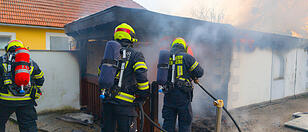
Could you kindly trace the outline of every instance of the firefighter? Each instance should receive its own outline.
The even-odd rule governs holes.
[[[20,88],[15,82],[16,77],[14,79],[15,73],[14,68],[17,64],[14,61],[15,50],[15,49],[20,48],[25,48],[22,42],[18,40],[13,40],[7,43],[9,44],[5,48],[6,54],[0,57],[0,76],[1,80],[0,85],[1,85],[0,90],[0,131],[3,132],[5,131],[5,125],[11,114],[15,112],[16,114],[20,132],[36,132],[37,130],[36,119],[37,121],[37,115],[35,107],[36,105],[35,99],[39,98],[41,94],[40,88],[41,88],[44,82],[44,73],[40,69],[37,64],[37,63],[30,59],[28,63],[18,63],[21,64],[28,65],[29,67],[28,72],[26,72],[30,74],[30,84],[24,87],[24,92],[19,92]]]
[[[112,132],[116,131],[121,132],[135,132],[137,129],[137,124],[136,120],[138,115],[136,111],[136,103],[143,103],[149,95],[149,83],[147,77],[147,68],[143,54],[133,49],[134,43],[138,41],[135,37],[135,32],[133,28],[129,25],[125,23],[122,23],[115,28],[114,35],[114,40],[108,42],[106,43],[116,44],[120,43],[120,53],[123,59],[124,53],[125,51],[126,58],[125,60],[119,60],[120,65],[117,71],[115,77],[111,80],[115,83],[109,90],[106,90],[106,96],[102,102],[102,117],[101,132]],[[121,67],[120,69],[122,63],[126,64],[122,76],[121,75]],[[104,63],[103,61],[99,68],[100,70]],[[122,85],[119,87],[120,80]],[[99,81],[101,85],[101,76]],[[117,125],[117,131],[115,129]],[[102,86],[98,86],[101,88]]]
[[[174,132],[175,130],[176,120],[178,116],[179,132],[190,132],[192,123],[192,110],[191,103],[193,96],[193,88],[192,81],[197,81],[197,79],[203,76],[203,69],[195,59],[195,58],[187,53],[187,46],[185,40],[182,38],[177,38],[172,41],[170,52],[171,56],[169,59],[169,67],[172,67],[174,64],[174,71],[173,68],[169,68],[168,76],[168,80],[164,90],[165,95],[164,98],[164,103],[162,112],[162,116],[164,120],[163,123],[163,128],[169,132]]]

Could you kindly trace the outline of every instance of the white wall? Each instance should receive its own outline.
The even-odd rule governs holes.
[[[295,70],[296,72],[296,81],[295,90],[295,94],[299,94],[308,91],[308,56],[307,52],[302,49],[296,49],[297,52],[296,57],[297,55],[297,59],[296,63],[297,67]]]
[[[75,57],[69,52],[63,52],[41,51],[31,51],[31,58],[36,61],[39,66],[43,71],[45,75],[45,82],[42,88],[41,88],[43,92],[43,96],[38,100],[38,106],[36,107],[38,112],[58,110],[69,109],[79,109],[80,107],[79,99],[80,79],[80,74],[79,65]]]
[[[38,105],[36,108],[38,113],[42,112],[55,111],[55,110],[78,109],[80,108],[80,102],[79,98],[80,92],[80,72],[79,65],[77,59],[73,56],[73,52],[59,51],[37,51],[33,50],[35,51],[30,51],[31,57],[39,66],[42,71],[44,72],[45,82],[42,88],[41,88],[43,93],[42,97],[37,101]],[[4,53],[3,49],[0,53],[2,56]]]
[[[292,49],[288,51],[281,53],[276,53],[269,50],[261,50],[257,49],[252,52],[238,51],[234,48],[233,54],[230,71],[231,71],[231,75],[229,83],[228,100],[228,108],[230,109],[247,105],[283,98],[289,96],[293,96],[301,93],[308,92],[308,54],[302,49]]]
[[[229,87],[228,94],[228,108],[234,108],[251,104],[256,103],[263,102],[269,100],[270,96],[271,77],[271,73],[272,53],[267,50],[262,50],[256,49],[252,52],[238,51],[234,47],[230,71],[231,75],[228,87]]]
[[[285,54],[285,60],[286,64],[285,69],[285,75],[284,77],[285,83],[284,87],[285,85],[285,92],[284,96],[290,96],[295,95],[295,87],[294,89],[295,83],[294,85],[295,81],[295,74],[296,64],[297,66],[296,61],[296,52],[299,50],[295,49],[293,50],[292,50]]]

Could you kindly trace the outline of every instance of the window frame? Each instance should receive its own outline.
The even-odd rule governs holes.
[[[10,42],[12,40],[16,40],[16,33],[14,32],[0,32],[0,36],[6,36],[10,37]]]
[[[61,37],[68,37],[66,38],[71,39],[71,37],[66,35],[65,33],[58,33],[46,32],[46,50],[52,50],[50,49],[51,45],[50,46],[51,42],[50,44],[50,39],[52,36]],[[68,50],[72,50],[70,48],[70,46]]]
[[[12,32],[0,32],[0,36],[10,36],[11,40],[15,40],[16,38],[16,33]]]

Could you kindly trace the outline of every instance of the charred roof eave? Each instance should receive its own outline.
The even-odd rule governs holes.
[[[102,11],[80,19],[66,25],[65,26],[65,30],[66,34],[74,37],[76,36],[86,38],[94,35],[103,34],[113,34],[114,27],[120,23],[125,22],[131,25],[135,29],[137,38],[142,41],[153,36],[165,35],[172,36],[189,36],[190,31],[199,26],[207,24],[210,26],[216,27],[224,29],[224,28],[229,29],[233,27],[231,25],[214,23],[209,22],[205,21],[188,18],[174,16],[157,13],[150,11],[142,9],[125,8],[125,7],[114,6]],[[107,39],[111,39],[113,38],[107,37],[103,37]]]

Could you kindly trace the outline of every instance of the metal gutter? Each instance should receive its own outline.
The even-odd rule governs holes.
[[[47,29],[60,30],[64,30],[64,28],[52,27],[39,26],[27,25],[12,24],[4,23],[0,23],[0,26],[11,26],[20,27],[35,28]]]

